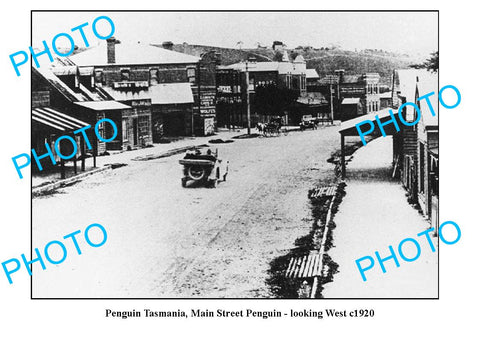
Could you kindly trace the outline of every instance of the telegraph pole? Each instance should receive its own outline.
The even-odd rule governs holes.
[[[245,63],[246,67],[245,77],[246,79],[246,95],[247,115],[247,133],[249,136],[251,132],[250,125],[250,108],[249,89],[249,81],[248,62],[248,58]]]
[[[328,83],[330,86],[330,104],[331,124],[333,124],[334,120],[334,116],[333,97],[333,85],[337,85],[337,98],[339,98],[339,81],[332,75],[328,75],[327,78]]]
[[[334,119],[333,106],[333,86],[331,82],[330,85],[330,95],[331,111],[331,123],[333,124]]]

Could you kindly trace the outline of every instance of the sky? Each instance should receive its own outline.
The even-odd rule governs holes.
[[[115,37],[121,41],[129,42],[158,43],[165,41],[235,48],[239,48],[238,41],[243,42],[243,48],[256,47],[257,43],[270,47],[275,39],[281,41],[289,48],[294,48],[300,45],[307,45],[315,47],[327,47],[334,44],[349,50],[370,48],[405,53],[412,55],[425,55],[438,50],[438,14],[434,12],[33,12],[32,17],[32,39],[34,47],[39,45],[43,39],[51,47],[51,41],[56,34],[69,31],[76,26],[88,22],[85,32],[91,45],[99,44],[100,40],[93,35],[91,25],[94,19],[101,15],[106,15],[112,19],[115,25]],[[71,34],[78,46],[85,46],[78,31]],[[99,21],[98,31],[108,33],[109,27],[105,21]],[[58,47],[66,46],[66,39],[62,38],[58,40]]]

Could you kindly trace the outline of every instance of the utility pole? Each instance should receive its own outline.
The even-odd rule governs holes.
[[[333,106],[333,86],[331,82],[330,85],[330,96],[331,112],[331,123],[333,124],[334,119]]]
[[[247,115],[247,133],[249,136],[251,132],[250,125],[250,107],[249,88],[249,81],[248,62],[248,58],[245,63],[246,67],[245,75],[246,81],[246,95]]]
[[[201,86],[200,82],[201,64],[200,66],[201,61],[199,61],[197,65],[197,72],[196,79],[197,83],[198,99],[198,116],[201,117]],[[194,113],[192,110],[192,118],[191,122],[192,128],[192,137],[195,137],[195,133],[194,126],[195,120]]]

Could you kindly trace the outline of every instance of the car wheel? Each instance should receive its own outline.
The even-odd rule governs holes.
[[[200,166],[191,166],[188,171],[188,175],[193,179],[199,181],[197,180],[201,180],[204,177],[205,173],[205,168],[204,168]]]

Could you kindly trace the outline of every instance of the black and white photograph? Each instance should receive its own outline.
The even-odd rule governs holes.
[[[475,140],[480,122],[475,82],[478,77],[477,11],[473,4],[431,1],[391,3],[379,0],[330,2],[228,2],[215,0],[174,2],[86,0],[80,3],[56,1],[25,1],[4,4],[1,18],[2,128],[0,132],[1,203],[0,254],[1,339],[203,339],[214,340],[277,339],[470,339],[476,332],[479,270],[477,264],[479,167]]]
[[[18,72],[31,73],[31,142],[32,240],[42,260],[32,264],[31,298],[253,299],[438,298],[439,190],[439,30],[438,11],[424,11],[32,11],[32,64],[17,65]],[[16,164],[20,176],[23,170],[20,158]]]

